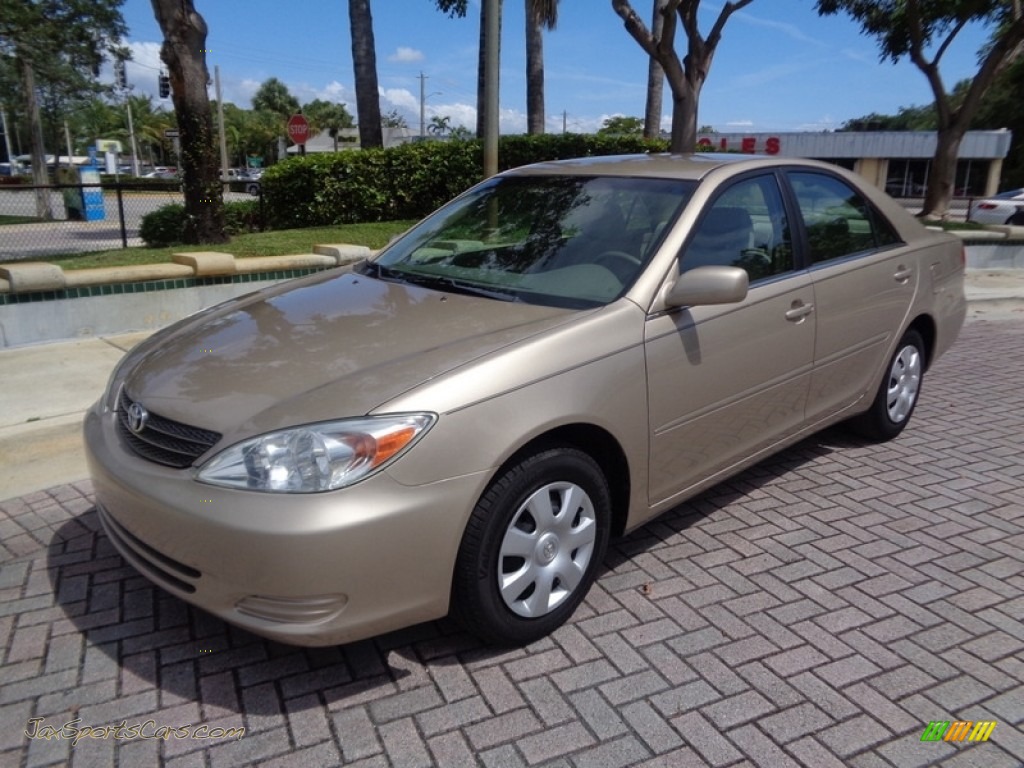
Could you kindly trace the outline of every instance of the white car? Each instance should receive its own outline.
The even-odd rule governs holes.
[[[1024,225],[1024,189],[1016,189],[997,194],[991,198],[973,201],[969,208],[967,220],[979,224],[989,224]]]

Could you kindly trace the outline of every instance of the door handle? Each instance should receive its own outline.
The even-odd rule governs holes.
[[[910,269],[900,264],[893,276],[896,281],[901,283],[905,283],[912,277],[913,273],[912,269]]]
[[[785,314],[786,319],[792,322],[800,323],[809,315],[814,311],[814,304],[805,304],[798,300],[793,302],[790,309]]]

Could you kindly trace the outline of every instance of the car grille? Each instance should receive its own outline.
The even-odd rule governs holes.
[[[128,425],[128,411],[133,402],[122,388],[119,399],[117,412],[119,433],[136,454],[149,461],[175,468],[186,468],[221,439],[220,433],[184,424],[150,413],[142,430],[136,433]]]

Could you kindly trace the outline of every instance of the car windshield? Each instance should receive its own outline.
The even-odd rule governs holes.
[[[368,273],[381,278],[410,282],[447,291],[471,293],[498,299],[580,308],[603,305],[621,296],[634,282],[655,251],[666,229],[689,199],[695,186],[693,181],[653,178],[524,175],[495,178],[452,202],[419,224],[365,267]]]

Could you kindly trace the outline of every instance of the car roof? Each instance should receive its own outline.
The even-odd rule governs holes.
[[[552,175],[644,176],[699,180],[714,170],[725,166],[776,167],[781,165],[819,167],[820,163],[794,158],[782,158],[765,155],[708,152],[683,155],[675,154],[640,154],[590,157],[542,162],[513,169],[501,175]]]

